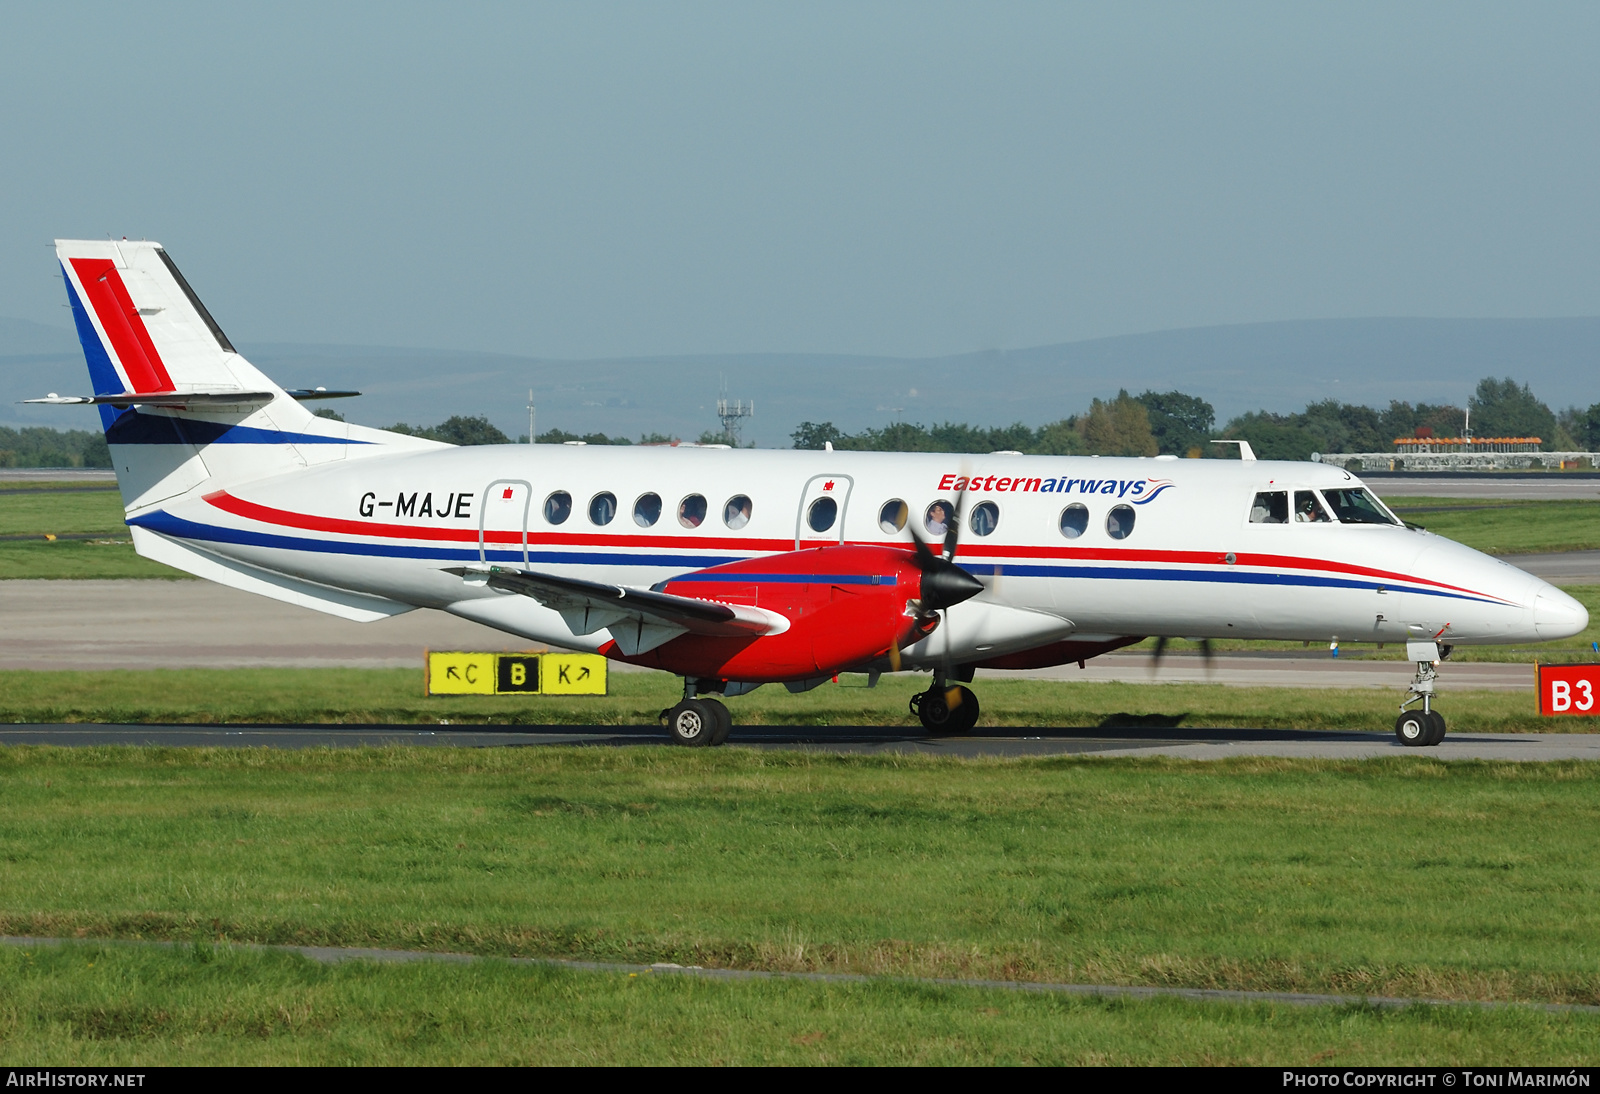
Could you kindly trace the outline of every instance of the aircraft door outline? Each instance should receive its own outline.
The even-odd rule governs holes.
[[[479,508],[479,528],[478,545],[481,565],[489,566],[487,533],[492,532],[503,532],[515,529],[520,539],[523,568],[529,568],[528,535],[527,530],[529,510],[533,492],[531,483],[526,480],[508,479],[495,479],[485,488]]]
[[[819,546],[824,544],[843,543],[849,496],[853,487],[853,477],[846,475],[817,475],[811,477],[805,484],[797,512],[796,524],[795,549],[800,549],[804,546]],[[811,522],[814,518],[819,521],[826,508],[819,508],[815,515],[811,510],[826,500],[834,501],[833,521],[818,530]]]

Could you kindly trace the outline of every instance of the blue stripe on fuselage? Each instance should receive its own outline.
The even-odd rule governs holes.
[[[1500,602],[1474,595],[1386,582],[1267,572],[1188,570],[1128,566],[998,565],[961,564],[975,576],[997,576],[1164,581],[1373,590],[1386,588],[1450,599],[1492,604]],[[321,540],[202,524],[158,512],[130,519],[127,523],[178,538],[319,553],[474,562],[480,558],[479,550],[380,543]],[[527,561],[550,564],[706,568],[744,559],[712,556],[540,550],[529,548]],[[670,579],[725,581],[782,580],[810,580],[816,575],[688,575]],[[521,562],[522,551],[497,549],[486,552],[488,561]],[[852,579],[865,584],[871,576],[850,575]]]

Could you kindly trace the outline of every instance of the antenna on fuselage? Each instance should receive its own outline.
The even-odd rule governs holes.
[[[535,443],[536,437],[535,427],[536,413],[536,409],[533,396],[533,389],[529,389],[527,409],[529,414],[529,438],[528,443],[531,445]]]

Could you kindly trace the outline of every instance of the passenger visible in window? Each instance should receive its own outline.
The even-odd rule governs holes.
[[[704,497],[699,495],[690,495],[681,501],[678,513],[678,519],[681,525],[687,528],[698,528],[705,518],[706,510],[706,501]]]
[[[969,526],[974,534],[980,536],[987,536],[994,531],[998,523],[998,507],[992,502],[982,502],[971,511]]]
[[[906,503],[898,498],[885,503],[880,512],[880,529],[883,533],[891,535],[899,533],[904,527],[908,516]]]
[[[634,509],[634,519],[636,524],[641,527],[651,527],[657,522],[661,514],[662,500],[659,495],[652,493],[647,493],[637,499]]]
[[[570,494],[564,491],[558,491],[550,495],[547,499],[544,506],[544,514],[548,524],[559,525],[565,522],[571,514],[572,502]]]
[[[1301,523],[1330,523],[1331,519],[1313,491],[1296,491],[1295,496],[1295,521]]]
[[[925,526],[928,533],[935,537],[942,537],[946,535],[948,530],[950,513],[948,503],[941,501],[936,501],[929,506],[925,516]]]
[[[726,506],[724,519],[727,527],[735,530],[740,529],[749,523],[752,510],[752,500],[747,496],[740,495],[730,499]]]
[[[1111,509],[1107,516],[1106,529],[1110,539],[1121,540],[1127,538],[1133,530],[1136,518],[1135,512],[1130,506],[1120,505]]]
[[[1257,492],[1250,514],[1250,523],[1279,524],[1288,523],[1288,496],[1286,491]]]

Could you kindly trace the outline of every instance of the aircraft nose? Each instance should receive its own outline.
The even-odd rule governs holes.
[[[1570,637],[1581,633],[1588,628],[1589,616],[1587,609],[1578,601],[1558,589],[1548,586],[1537,594],[1533,610],[1533,621],[1540,640],[1549,640]]]

